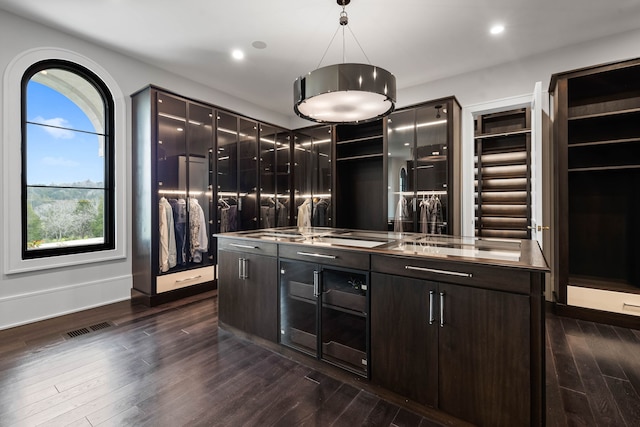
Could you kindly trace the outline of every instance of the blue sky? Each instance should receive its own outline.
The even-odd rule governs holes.
[[[64,184],[89,180],[101,183],[104,179],[104,158],[99,156],[99,139],[97,135],[77,131],[79,130],[95,132],[92,123],[78,106],[60,93],[42,84],[31,81],[28,86],[27,121],[61,127],[62,129],[32,124],[27,125],[28,144],[27,161],[27,185],[48,184]]]

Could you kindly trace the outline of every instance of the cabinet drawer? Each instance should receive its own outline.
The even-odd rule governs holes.
[[[567,286],[567,302],[569,305],[630,315],[640,316],[640,294],[635,294],[590,288],[571,286]]]
[[[300,260],[314,262],[321,264],[364,270],[368,270],[370,265],[368,253],[356,252],[337,250],[333,248],[296,245],[281,245],[279,254],[281,258]]]
[[[379,255],[373,254],[371,258],[371,270],[377,272],[428,280],[460,284],[518,293],[529,294],[531,290],[530,276],[529,272],[505,268],[480,265],[467,263],[461,264],[429,259]]]
[[[161,293],[178,289],[201,283],[209,282],[214,280],[214,266],[208,266],[175,273],[158,276],[156,279],[156,289],[157,293]]]
[[[277,244],[244,239],[238,239],[218,238],[218,250],[226,250],[247,253],[252,253],[270,256],[277,256]]]

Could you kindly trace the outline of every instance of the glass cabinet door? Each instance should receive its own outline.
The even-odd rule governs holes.
[[[218,213],[217,232],[230,232],[238,230],[238,193],[237,189],[238,177],[238,117],[218,111],[217,116],[217,157],[216,174],[218,195],[217,206]]]
[[[319,272],[316,264],[295,261],[280,261],[280,343],[314,356],[317,356],[317,295],[319,291]]]
[[[419,218],[419,227],[418,232],[433,234],[446,234],[450,231],[447,223],[448,205],[447,189],[448,185],[448,103],[441,104],[429,104],[416,109],[416,192],[419,202],[416,207]]]
[[[301,227],[304,217],[301,215],[308,206],[301,207],[311,196],[311,178],[312,140],[311,132],[303,131],[299,131],[294,134],[293,156],[294,166],[294,182],[293,186],[294,196],[294,204],[293,209],[294,223]]]
[[[214,218],[212,193],[213,187],[213,110],[208,107],[192,103],[189,105],[188,136],[188,145],[189,151],[188,162],[181,161],[180,168],[186,167],[188,171],[189,220],[199,232],[192,239],[190,258],[194,263],[203,264],[212,264],[214,257],[212,241],[213,231],[209,220]]]
[[[312,136],[312,160],[313,164],[312,175],[312,226],[329,227],[332,225],[330,210],[332,199],[331,182],[332,178],[331,173],[331,169],[332,165],[331,160],[331,127],[322,127],[315,130]]]
[[[258,176],[258,164],[257,123],[240,118],[238,131],[238,156],[239,160],[238,167],[238,189],[239,194],[238,207],[239,230],[250,230],[258,228],[258,202],[257,198]]]
[[[411,109],[394,113],[389,117],[387,130],[388,136],[388,201],[387,214],[390,231],[401,232],[415,232],[414,204],[415,200],[414,177],[415,164],[414,159],[416,130],[415,125],[415,110]]]
[[[368,304],[367,295],[368,285],[366,273],[352,272],[323,268],[321,293],[322,297],[321,324],[322,359],[363,375],[367,376],[367,322]]]
[[[189,241],[185,237],[188,232],[188,221],[186,204],[187,186],[186,168],[179,166],[185,163],[187,152],[186,135],[187,119],[187,102],[166,94],[159,93],[157,100],[158,119],[157,166],[158,210],[159,230],[161,238],[160,249],[159,272],[166,273],[173,269],[188,264]],[[186,233],[179,233],[183,228]]]
[[[260,142],[259,146],[260,154],[260,228],[267,228],[289,225],[289,215],[288,211],[290,194],[288,190],[289,186],[289,132],[283,129],[261,124],[260,131]]]

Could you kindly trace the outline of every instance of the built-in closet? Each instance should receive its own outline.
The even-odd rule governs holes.
[[[531,239],[531,176],[531,109],[527,107],[510,110],[479,115],[475,119],[474,157],[475,165],[475,235],[479,237],[501,237]]]
[[[333,126],[320,126],[294,130],[293,156],[294,164],[293,170],[294,214],[294,223],[300,227],[314,226],[319,227],[329,227],[333,226],[332,215],[332,163],[331,159],[332,135]]]
[[[133,282],[132,299],[153,305],[187,294],[214,288],[215,248],[211,243],[212,225],[216,217],[212,194],[215,176],[214,137],[214,108],[148,86],[133,96],[132,193],[132,260]]]
[[[291,145],[291,131],[264,123],[209,105],[180,96],[160,88],[150,86],[132,95],[133,117],[132,171],[133,253],[133,296],[149,306],[215,287],[215,271],[217,247],[215,233],[290,225],[292,204]]]
[[[451,234],[453,221],[454,147],[459,146],[460,130],[459,131],[460,107],[455,98],[450,97],[402,109],[391,114],[386,120],[386,132],[387,140],[385,178],[378,188],[387,187],[386,198],[384,202],[384,228],[389,231],[404,232],[418,232],[432,234]]]
[[[637,325],[637,318],[630,317],[640,315],[640,224],[637,217],[640,210],[640,125],[640,59],[554,74],[549,87],[553,103],[553,138],[556,160],[556,221],[555,234],[558,244],[556,292],[560,307],[570,313],[591,319]]]

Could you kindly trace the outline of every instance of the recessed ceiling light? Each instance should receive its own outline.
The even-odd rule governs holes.
[[[244,57],[244,52],[238,49],[234,49],[232,52],[232,57],[237,60],[242,60]]]
[[[495,24],[497,25],[492,26],[490,30],[490,33],[494,35],[497,35],[503,33],[505,29],[504,25],[500,24]]]

